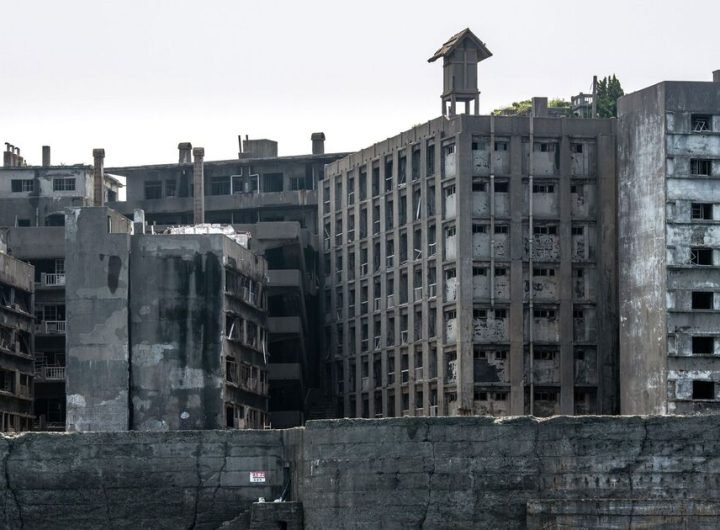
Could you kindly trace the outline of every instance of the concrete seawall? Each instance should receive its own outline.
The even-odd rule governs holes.
[[[251,528],[251,505],[257,498],[276,499],[286,487],[289,499],[302,502],[306,528],[459,528],[649,527],[690,525],[695,528],[714,528],[720,512],[720,417],[558,417],[542,421],[531,418],[411,418],[309,422],[306,427],[282,431],[225,431],[146,433],[25,434],[1,439],[3,528],[221,528]],[[251,482],[251,472],[261,472],[265,482]]]

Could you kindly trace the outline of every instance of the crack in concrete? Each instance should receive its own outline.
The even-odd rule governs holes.
[[[223,463],[218,472],[217,477],[217,484],[212,493],[211,507],[214,507],[215,497],[221,486],[222,477],[222,473],[226,470],[227,465],[229,448],[227,440],[225,440],[224,445],[223,459]]]
[[[194,504],[193,512],[193,519],[188,529],[188,530],[192,530],[196,527],[197,523],[199,502],[201,489],[202,485],[202,480],[200,466],[200,459],[202,452],[202,438],[198,444],[197,448],[195,452],[195,463],[197,482]]]
[[[423,442],[429,442],[432,452],[432,468],[428,473],[427,494],[427,498],[424,511],[418,523],[418,528],[422,530],[425,526],[426,521],[430,505],[432,493],[432,480],[436,470],[435,457],[435,451],[434,442],[429,438],[430,425],[429,423],[425,423],[426,430]]]
[[[17,494],[11,483],[9,469],[9,459],[14,448],[15,444],[15,440],[12,438],[5,438],[8,444],[8,448],[5,456],[3,459],[3,465],[5,480],[5,484],[12,497],[16,507],[20,526],[20,530],[24,529],[24,522],[21,504],[18,499]]]

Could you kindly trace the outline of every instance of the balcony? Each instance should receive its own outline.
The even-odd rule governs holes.
[[[40,366],[36,368],[36,374],[38,378],[43,379],[49,381],[64,381],[65,377],[65,366]]]
[[[41,278],[38,286],[45,287],[65,287],[65,273],[41,273]]]
[[[66,331],[66,320],[52,321],[43,321],[36,324],[36,334],[45,335],[64,335]]]

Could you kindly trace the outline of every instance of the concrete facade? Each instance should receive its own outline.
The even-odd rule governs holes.
[[[494,415],[615,413],[617,409],[617,334],[615,236],[615,120],[566,119],[537,116],[515,118],[462,115],[451,118],[438,118],[328,165],[320,196],[319,220],[323,235],[322,275],[325,351],[337,394],[343,401],[340,415],[362,417],[490,414]]]
[[[68,327],[67,332],[67,430],[72,431],[176,430],[238,428],[260,428],[267,424],[268,395],[265,262],[223,234],[144,234],[141,212],[133,225],[122,215],[107,208],[68,209],[66,226]]]
[[[720,174],[720,83],[716,82],[664,82],[621,98],[618,104],[618,143],[620,302],[620,377],[622,412],[627,414],[716,413],[720,410],[720,337],[719,302],[720,278],[718,274],[720,238],[717,232],[720,198],[715,181]]]
[[[33,426],[33,345],[34,333],[33,312],[34,274],[33,267],[0,251],[0,432],[14,432],[31,430]]]

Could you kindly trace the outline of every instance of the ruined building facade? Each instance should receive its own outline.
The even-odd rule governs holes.
[[[151,431],[238,428],[261,428],[268,424],[268,384],[265,261],[243,247],[236,234],[208,233],[192,229],[170,234],[145,234],[142,212],[138,211],[134,222],[106,207],[68,209],[66,228],[67,270],[67,431]]]
[[[720,411],[720,251],[720,185],[720,71],[715,71],[714,82],[664,82],[621,98],[618,105],[618,143],[620,303],[620,377],[622,412],[629,414],[691,414]]]
[[[8,255],[0,247],[0,432],[13,432],[31,430],[34,424],[33,403],[33,326],[33,295],[34,291],[33,274],[33,267]]]
[[[355,416],[490,414],[494,415],[612,413],[617,409],[616,323],[615,278],[615,125],[613,120],[547,118],[547,100],[536,99],[533,117],[488,117],[456,113],[453,86],[459,62],[473,65],[489,53],[475,37],[464,32],[454,37],[437,53],[447,58],[443,110],[448,114],[330,164],[321,190],[319,216],[323,241],[323,334],[333,387],[342,400],[341,414]],[[467,85],[458,96],[470,99]]]

